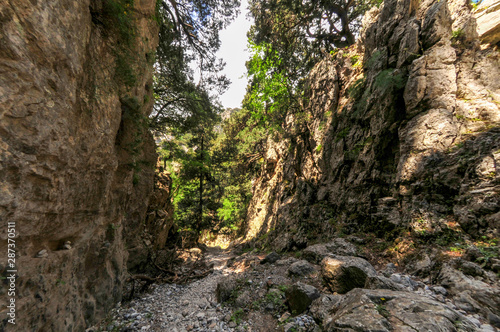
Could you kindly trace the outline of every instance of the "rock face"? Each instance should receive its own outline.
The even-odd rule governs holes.
[[[329,290],[340,294],[344,294],[355,288],[360,288],[364,287],[369,277],[372,277],[376,276],[376,271],[370,263],[363,259],[357,257],[341,256],[335,256],[333,257],[325,257],[321,264],[321,271],[323,279]]]
[[[133,9],[123,0],[42,1],[8,0],[0,8],[0,224],[15,223],[16,239],[16,309],[19,316],[15,326],[7,323],[3,314],[0,330],[13,331],[80,331],[103,316],[120,299],[127,259],[124,237],[133,241],[140,235],[153,186],[156,157],[154,141],[142,124],[152,108],[152,61],[157,42],[157,26],[154,21],[155,0],[136,1]],[[7,226],[0,229],[0,252],[7,253]],[[6,288],[1,285],[0,311],[4,312],[7,299]],[[2,276],[8,267],[1,265]]]
[[[267,157],[268,163],[255,183],[247,224],[247,239],[263,239],[276,249],[293,250],[303,248],[312,240],[332,238],[332,234],[349,234],[356,231],[370,231],[382,236],[401,226],[415,233],[430,235],[446,230],[450,221],[456,223],[472,236],[489,235],[498,237],[500,204],[500,80],[500,55],[493,46],[480,45],[476,21],[466,0],[432,1],[386,0],[380,8],[373,8],[365,17],[359,44],[344,50],[318,64],[310,74],[305,96],[303,121],[299,121],[289,113],[286,127],[287,137],[278,142],[268,140]]]
[[[475,9],[474,16],[476,17],[478,25],[478,32],[479,36],[483,42],[487,43],[496,44],[500,41],[500,0],[483,0],[480,4],[476,10]]]
[[[341,301],[335,302],[329,312],[335,313],[324,320],[324,331],[337,331],[341,330],[350,331],[455,331],[479,331],[476,325],[456,311],[451,309],[440,303],[412,293],[386,290],[372,290],[356,289],[347,294]]]
[[[286,291],[286,297],[291,313],[294,315],[300,314],[306,310],[311,304],[314,300],[320,297],[319,291],[313,286],[299,282],[289,287]]]
[[[175,229],[173,218],[173,206],[170,198],[172,182],[170,176],[165,173],[156,173],[155,180],[154,190],[150,199],[144,224],[142,228],[136,228],[135,231],[142,231],[142,233],[127,237],[126,242],[129,257],[127,263],[128,270],[132,273],[143,273],[151,269],[152,260],[156,260],[155,264],[161,264],[161,257],[163,257],[165,247],[169,236]]]

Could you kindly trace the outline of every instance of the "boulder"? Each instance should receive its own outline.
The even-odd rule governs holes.
[[[260,262],[261,264],[270,263],[274,263],[280,259],[282,257],[274,251],[269,254],[262,260]]]
[[[313,301],[310,307],[310,312],[314,319],[318,322],[324,322],[332,313],[336,311],[342,300],[344,296],[333,294],[322,294],[321,296]]]
[[[288,270],[288,274],[291,276],[296,276],[301,277],[309,275],[315,271],[314,266],[305,260],[301,260],[291,264]]]
[[[356,256],[357,254],[357,250],[355,246],[351,243],[347,241],[342,238],[335,238],[334,240],[326,244],[325,245],[326,249],[333,254],[337,255],[348,256]]]
[[[390,276],[390,280],[395,283],[400,285],[406,289],[412,291],[416,290],[419,286],[421,287],[425,286],[421,283],[417,282],[408,276],[395,273]]]
[[[461,263],[461,267],[460,268],[462,272],[466,275],[468,275],[474,277],[478,276],[482,276],[486,273],[485,272],[478,264],[471,262],[465,261]]]
[[[485,316],[491,312],[495,313],[500,311],[500,289],[498,286],[498,280],[488,280],[484,277],[484,281],[466,275],[461,271],[457,270],[448,264],[444,264],[439,273],[439,277],[436,281],[444,287],[453,298],[457,307],[469,312],[479,312]]]
[[[319,291],[314,287],[310,285],[298,282],[290,287],[285,292],[288,305],[292,314],[295,315],[301,314],[303,312],[311,305],[312,301],[320,297]]]
[[[457,331],[457,326],[460,331],[479,331],[475,324],[458,312],[441,303],[415,293],[386,290],[377,290],[355,289],[344,296],[335,309],[323,322],[324,331],[429,331],[433,332],[444,331]]]
[[[317,244],[308,247],[302,251],[302,257],[308,261],[314,264],[319,264],[323,259],[325,257],[330,254],[330,253],[324,244]]]
[[[378,276],[369,276],[366,281],[364,288],[371,289],[384,289],[401,291],[405,291],[405,287],[402,285],[397,283],[390,279],[383,276],[382,276],[376,275]]]
[[[392,263],[388,263],[385,268],[382,272],[383,275],[388,278],[393,274],[396,272],[396,265]]]
[[[373,266],[367,261],[359,257],[339,256],[333,256],[329,257],[325,257],[321,263],[321,271],[323,280],[330,291],[343,294],[355,288],[359,288],[364,287],[368,277],[373,276],[374,278],[377,274]]]

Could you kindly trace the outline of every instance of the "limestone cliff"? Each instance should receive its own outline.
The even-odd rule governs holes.
[[[432,1],[386,0],[381,7],[372,9],[364,18],[364,26],[358,45],[342,50],[317,65],[310,74],[304,105],[305,115],[289,114],[284,139],[280,142],[268,141],[266,166],[256,181],[247,223],[246,238],[284,250],[300,248],[322,237],[370,230],[383,237],[398,229],[433,237],[456,226],[473,236],[498,236],[500,217],[500,80],[500,55],[495,44],[500,41],[491,34],[481,42],[478,36],[476,18],[468,0]]]
[[[0,289],[1,329],[16,331],[81,331],[101,317],[120,299],[127,259],[126,247],[134,246],[138,241],[152,190],[156,157],[154,142],[143,121],[152,109],[152,66],[158,35],[154,0],[85,0],[79,1],[1,0],[0,5],[0,223],[1,271],[6,272],[7,222],[15,223],[16,239],[16,325],[7,324],[6,304],[9,299],[6,293],[6,279]]]

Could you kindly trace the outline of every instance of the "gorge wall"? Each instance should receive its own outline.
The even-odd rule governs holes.
[[[4,0],[0,4],[0,222],[0,257],[7,256],[7,223],[15,224],[16,280],[16,325],[7,324],[7,280],[1,280],[0,296],[1,330],[24,331],[82,331],[106,313],[121,297],[127,262],[127,249],[134,255],[143,244],[142,233],[150,195],[153,191],[156,160],[155,144],[145,125],[145,119],[152,109],[152,71],[158,36],[154,0],[93,0],[71,1]],[[10,268],[2,257],[0,268],[3,277]]]
[[[246,239],[281,250],[296,250],[322,238],[365,231],[388,237],[396,230],[404,229],[414,234],[433,237],[458,227],[472,236],[498,237],[500,218],[500,56],[496,44],[500,41],[495,31],[500,22],[493,18],[499,12],[495,1],[486,1],[475,11],[468,0],[435,1],[431,0],[386,0],[380,8],[374,8],[366,14],[360,40],[350,48],[339,50],[317,65],[310,74],[304,100],[304,114],[289,114],[284,137],[280,142],[268,141],[265,167],[255,184],[246,227]],[[479,39],[476,15],[491,26],[482,30]]]

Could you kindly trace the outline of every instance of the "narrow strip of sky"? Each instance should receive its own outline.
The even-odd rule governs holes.
[[[241,13],[234,22],[230,24],[227,29],[223,30],[220,35],[221,39],[221,47],[217,55],[226,62],[226,66],[223,72],[232,82],[229,88],[220,98],[222,105],[226,108],[230,108],[241,107],[241,102],[246,91],[247,84],[245,63],[249,58],[249,53],[247,50],[247,39],[246,35],[252,23],[247,17],[248,9],[248,5],[247,0],[242,0],[240,9]]]

